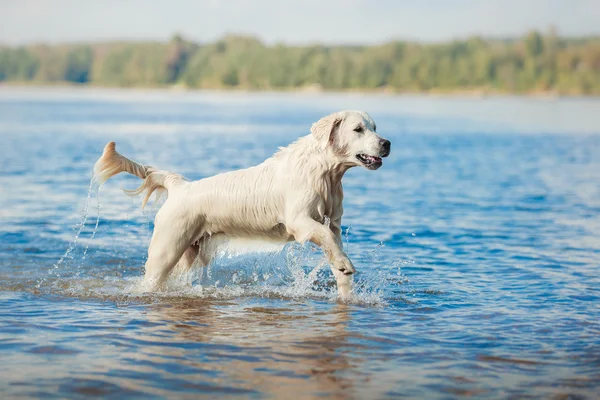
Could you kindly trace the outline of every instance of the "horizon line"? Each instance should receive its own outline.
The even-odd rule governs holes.
[[[531,29],[519,35],[501,36],[474,34],[440,40],[432,40],[413,38],[392,38],[375,41],[355,42],[322,42],[308,41],[304,42],[286,41],[277,41],[265,40],[258,35],[236,32],[227,32],[217,37],[206,40],[191,39],[182,33],[174,33],[167,38],[122,38],[118,37],[101,39],[83,39],[52,41],[37,40],[11,44],[0,41],[0,47],[9,48],[40,46],[83,45],[95,45],[117,43],[168,43],[178,37],[188,43],[201,44],[209,44],[218,42],[229,38],[252,39],[267,47],[282,45],[290,47],[310,47],[314,46],[329,47],[364,47],[384,45],[392,43],[408,43],[433,45],[467,41],[471,39],[480,39],[486,41],[509,42],[519,40],[534,32],[544,36],[548,36],[548,31]],[[600,39],[600,32],[583,35],[566,35],[554,34],[558,39],[573,40]]]

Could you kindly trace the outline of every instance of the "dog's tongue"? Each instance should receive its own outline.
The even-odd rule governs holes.
[[[378,157],[367,155],[366,157],[369,161],[374,163],[375,162],[379,162],[381,159]]]

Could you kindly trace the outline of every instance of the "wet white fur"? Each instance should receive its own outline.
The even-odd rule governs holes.
[[[354,266],[342,249],[341,228],[343,191],[341,181],[344,174],[350,167],[362,165],[355,155],[362,154],[378,156],[383,153],[380,137],[375,133],[375,124],[367,113],[356,111],[342,111],[325,117],[313,124],[310,134],[283,148],[259,165],[218,175],[192,182],[186,181],[182,176],[139,164],[116,152],[114,141],[109,143],[94,168],[97,181],[101,184],[117,173],[128,172],[145,180],[139,188],[129,194],[146,193],[144,204],[154,190],[168,190],[168,198],[156,215],[155,226],[145,267],[145,284],[152,289],[160,289],[173,268],[184,271],[196,262],[205,265],[209,264],[221,244],[233,239],[256,239],[279,243],[311,241],[321,247],[328,259],[336,279],[340,296],[346,296],[350,293]],[[354,131],[357,126],[363,126],[362,132]]]

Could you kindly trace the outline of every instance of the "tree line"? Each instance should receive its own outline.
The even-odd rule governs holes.
[[[559,94],[600,95],[600,37],[562,38],[551,30],[546,33],[533,31],[521,38],[509,40],[495,40],[478,37],[442,43],[424,43],[396,41],[378,45],[337,46],[315,45],[306,46],[266,45],[255,38],[242,36],[227,36],[212,43],[197,44],[176,36],[167,42],[114,42],[89,44],[33,45],[18,47],[0,46],[0,82],[70,83],[125,87],[178,85],[191,88],[212,89],[232,88],[266,90],[282,90],[308,87],[329,90],[385,90],[403,92],[436,92],[468,90],[507,93],[553,92]]]

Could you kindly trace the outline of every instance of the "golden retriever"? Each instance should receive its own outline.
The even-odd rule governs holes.
[[[310,134],[283,148],[259,165],[190,182],[177,174],[142,165],[119,154],[113,141],[107,144],[102,155],[93,168],[99,185],[120,172],[127,172],[144,180],[139,188],[128,193],[134,195],[145,192],[144,205],[154,190],[167,190],[167,199],[158,212],[145,266],[144,283],[153,290],[161,288],[174,267],[184,271],[197,262],[205,266],[211,262],[218,247],[232,239],[255,239],[283,243],[295,240],[301,243],[309,241],[319,246],[327,257],[337,282],[339,297],[347,297],[351,291],[352,278],[355,268],[342,248],[341,229],[343,191],[341,179],[350,167],[362,166],[375,171],[382,165],[382,158],[390,154],[390,141],[377,135],[375,123],[367,113],[358,111],[341,111],[324,117],[312,125]]]

